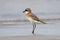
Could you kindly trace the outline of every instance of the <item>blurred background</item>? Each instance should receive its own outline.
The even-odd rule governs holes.
[[[60,26],[60,0],[0,0],[0,36],[9,36],[9,35],[12,36],[12,35],[31,35],[32,34],[31,31],[32,31],[32,26],[30,22],[21,22],[22,20],[25,20],[26,21],[27,19],[26,19],[26,15],[24,13],[21,12],[24,11],[26,8],[30,8],[34,14],[36,14],[38,17],[42,19],[50,19],[47,21],[44,20],[47,24],[37,24],[37,26],[35,32],[36,34],[42,34],[42,35],[60,35],[60,27],[59,26]],[[52,21],[52,20],[54,20]],[[20,20],[21,20],[21,21]],[[50,20],[51,20],[51,21]],[[55,21],[54,21],[55,20]],[[58,21],[59,20],[59,21]],[[20,22],[19,21],[20,21]]]
[[[25,16],[25,14],[21,12],[25,10],[23,9],[30,8],[31,8],[32,12],[36,14],[38,17],[45,18],[45,19],[48,18],[60,18],[60,0],[0,0],[0,19],[26,19]]]

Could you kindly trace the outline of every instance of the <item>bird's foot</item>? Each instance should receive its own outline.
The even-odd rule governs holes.
[[[32,34],[34,34],[34,31],[32,31]]]

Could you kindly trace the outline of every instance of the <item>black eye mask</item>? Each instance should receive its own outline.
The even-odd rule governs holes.
[[[25,11],[29,11],[27,10],[25,9]]]

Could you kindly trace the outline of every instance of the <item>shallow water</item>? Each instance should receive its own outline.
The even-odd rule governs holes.
[[[0,0],[0,19],[8,19],[6,20],[11,19],[26,19],[25,16],[25,14],[21,12],[25,10],[24,9],[28,7],[32,9],[32,12],[38,16],[40,19],[40,16],[43,20],[43,18],[47,19],[52,18],[60,18],[60,1],[58,0]],[[21,35],[19,36],[23,35],[21,36],[28,35],[32,35],[31,31],[32,33],[32,27],[31,23],[27,22],[11,22],[5,23],[7,22],[3,23],[0,22],[0,36],[12,36]],[[47,24],[37,24],[37,26],[35,30],[35,34],[46,35],[60,35],[60,21],[48,21]]]
[[[0,24],[0,36],[15,36],[20,35],[21,36],[32,35],[31,30],[32,32],[32,24],[28,22],[14,22],[16,23],[4,24]],[[47,24],[37,24],[37,26],[35,30],[35,34],[44,35],[60,35],[60,21],[48,21]]]

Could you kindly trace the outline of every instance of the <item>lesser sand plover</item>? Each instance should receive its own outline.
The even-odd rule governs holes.
[[[44,24],[47,24],[41,20],[35,15],[33,14],[30,8],[27,8],[22,12],[27,14],[26,15],[26,16],[29,21],[32,22],[33,27],[32,34],[34,34],[34,31],[36,27],[36,22],[40,22]]]

